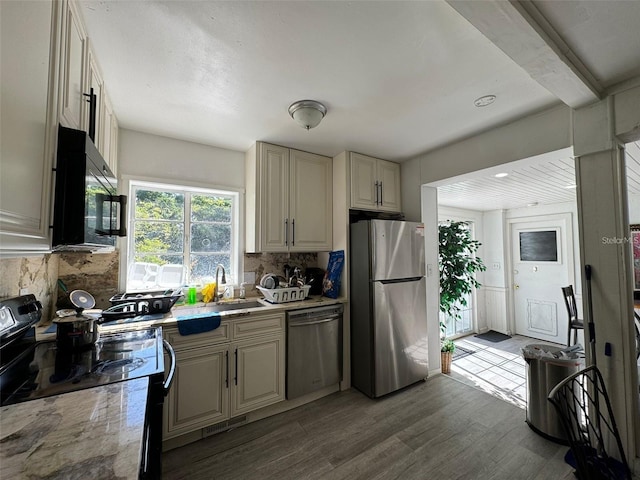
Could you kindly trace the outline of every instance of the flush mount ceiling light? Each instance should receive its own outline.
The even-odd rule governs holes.
[[[495,174],[494,177],[498,178],[502,178],[508,176],[508,173],[497,173],[499,174]]]
[[[479,98],[474,101],[474,105],[477,107],[482,107],[487,106],[491,104],[496,100],[496,96],[494,95],[487,95]]]
[[[317,126],[326,114],[327,110],[323,104],[313,100],[303,100],[292,103],[288,110],[291,117],[304,128],[308,130]]]

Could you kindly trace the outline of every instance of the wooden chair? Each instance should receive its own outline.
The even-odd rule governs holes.
[[[571,330],[574,330],[574,336],[573,343],[577,343],[577,336],[578,330],[584,330],[584,321],[578,318],[575,296],[572,285],[566,287],[562,287],[563,296],[568,314],[568,329],[567,346],[571,346]]]

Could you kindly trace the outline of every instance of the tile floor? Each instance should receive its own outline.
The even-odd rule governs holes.
[[[559,345],[522,336],[516,335],[509,339],[499,342],[492,342],[470,335],[454,340],[459,356],[453,358],[451,372],[452,377],[469,385],[473,386],[523,409],[526,409],[526,376],[525,361],[522,356],[521,347],[534,343],[538,344]],[[468,354],[464,351],[474,352]]]

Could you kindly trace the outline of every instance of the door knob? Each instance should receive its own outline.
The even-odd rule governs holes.
[[[519,285],[517,284],[515,284],[514,287],[516,290],[519,289]]]

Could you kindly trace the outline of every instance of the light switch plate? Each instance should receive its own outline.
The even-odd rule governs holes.
[[[20,288],[19,291],[19,295],[26,295],[30,293],[28,288]]]

